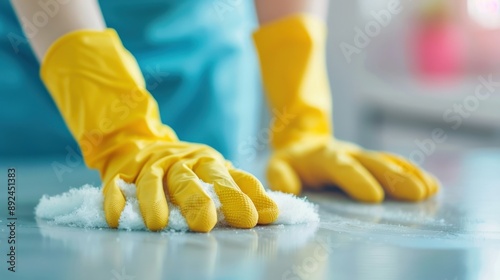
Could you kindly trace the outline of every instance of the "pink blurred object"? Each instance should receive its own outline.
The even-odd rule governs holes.
[[[412,48],[414,52],[414,64],[418,75],[427,80],[435,81],[439,82],[444,81],[455,80],[464,74],[466,66],[466,46],[464,37],[460,29],[456,26],[447,22],[434,22],[432,23],[422,24],[417,27],[412,44]]]

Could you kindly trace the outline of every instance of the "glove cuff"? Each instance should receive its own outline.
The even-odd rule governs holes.
[[[267,98],[272,109],[274,117],[271,127],[272,136],[272,144],[274,148],[280,148],[311,137],[326,136],[331,136],[332,132],[331,123],[331,111],[332,103],[325,62],[326,27],[322,20],[306,14],[297,14],[279,20],[260,27],[253,35],[260,62],[263,81]]]
[[[102,170],[111,153],[120,153],[131,152],[135,149],[141,150],[140,143],[145,143],[149,140],[160,140],[173,141],[177,140],[175,133],[169,128],[161,123],[157,103],[145,88],[145,81],[135,59],[123,46],[116,32],[112,28],[103,31],[89,30],[80,30],[66,34],[52,44],[42,62],[40,73],[43,81],[60,111],[67,125],[80,147],[88,166]],[[137,144],[131,145],[132,140]]]

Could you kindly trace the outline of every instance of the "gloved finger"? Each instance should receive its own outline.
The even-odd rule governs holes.
[[[398,164],[381,153],[373,152],[361,152],[352,155],[378,180],[386,192],[392,197],[403,200],[416,201],[423,199],[427,196],[427,190],[425,184],[419,177],[415,176],[412,172],[408,172]]]
[[[302,184],[297,174],[290,164],[285,160],[275,155],[273,155],[269,160],[266,174],[269,186],[272,190],[279,191],[286,193],[290,193],[296,195],[300,195],[302,188]]]
[[[125,206],[125,197],[122,192],[118,185],[119,174],[118,174],[104,184],[103,192],[104,198],[104,208],[105,216],[108,226],[112,228],[117,228],[119,224],[119,220],[122,212]]]
[[[333,184],[337,185],[351,197],[359,201],[376,203],[381,202],[384,198],[384,193],[381,186],[368,170],[365,169],[358,161],[346,153],[332,152],[328,157],[326,163],[321,167]]]
[[[226,222],[233,227],[244,228],[252,228],[257,224],[258,218],[258,213],[253,203],[249,197],[241,191],[230,175],[224,164],[210,158],[204,158],[195,165],[194,171],[197,176],[205,182],[213,184],[215,192],[218,196],[221,203],[221,209],[225,217]]]
[[[438,179],[436,177],[429,173],[425,172],[423,172],[423,176],[424,176],[426,183],[427,188],[428,186],[429,193],[428,191],[428,196],[431,196],[435,194],[439,191],[440,187],[440,183]]]
[[[277,220],[279,214],[279,210],[277,204],[267,195],[266,191],[259,180],[252,175],[242,170],[236,169],[229,169],[230,174],[243,193],[245,193],[252,201],[258,213],[258,224],[269,224]]]
[[[168,220],[168,207],[163,187],[164,169],[157,164],[154,164],[149,167],[144,167],[136,182],[137,190],[137,197],[139,204],[140,210],[147,228],[153,231],[158,231],[167,226]]]
[[[165,192],[169,194],[171,201],[179,207],[182,214],[185,218],[191,231],[204,232],[208,232],[213,229],[217,222],[217,216],[215,204],[204,190],[196,174],[183,162],[178,162],[170,169],[167,175],[167,180]]]
[[[413,174],[421,180],[424,184],[427,189],[427,196],[430,196],[436,193],[439,189],[439,181],[432,175],[426,172],[404,159],[396,155],[387,153],[383,153],[383,156],[393,161],[399,165],[409,173]]]

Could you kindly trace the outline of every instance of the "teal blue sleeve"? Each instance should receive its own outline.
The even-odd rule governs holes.
[[[124,44],[137,59],[146,80],[147,87],[159,103],[162,120],[177,132],[181,140],[204,143],[212,146],[231,159],[243,156],[242,145],[255,136],[260,114],[261,96],[257,62],[251,39],[251,33],[255,25],[253,1],[217,1],[195,0],[180,1],[158,0],[108,0],[100,2],[107,25],[116,29]],[[1,84],[8,88],[0,94],[0,129],[10,136],[0,135],[0,154],[36,154],[65,152],[66,145],[75,145],[58,112],[38,77],[38,66],[26,42],[21,43],[17,55],[9,42],[0,41],[0,68],[9,75],[0,77]],[[10,31],[23,38],[19,26],[6,0],[0,10],[0,35],[3,40]],[[35,145],[33,139],[38,139]]]

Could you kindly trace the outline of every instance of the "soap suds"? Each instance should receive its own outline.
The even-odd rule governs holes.
[[[35,209],[35,213],[36,217],[41,218],[57,225],[63,225],[87,228],[108,228],[105,218],[103,207],[104,200],[101,189],[90,185],[85,185],[79,188],[70,190],[59,195],[51,196],[43,195]],[[268,191],[269,196],[277,203],[280,213],[278,219],[274,224],[286,225],[312,223],[319,222],[319,218],[317,206],[309,202],[304,198],[299,198],[295,196],[278,192]],[[126,198],[126,204],[119,221],[119,229],[130,230],[146,230],[139,208],[139,203],[136,196],[136,186],[120,180],[119,185]],[[167,201],[169,209],[169,221],[167,226],[163,231],[189,231],[188,226],[178,207],[171,203],[167,197]],[[217,227],[226,226],[221,209],[221,204],[213,188],[213,185],[201,182],[205,190],[213,200],[217,210],[218,222]]]

